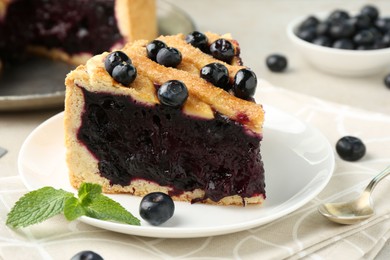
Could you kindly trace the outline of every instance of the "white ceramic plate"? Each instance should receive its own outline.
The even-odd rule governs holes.
[[[36,57],[28,59],[21,64],[8,70],[0,76],[0,111],[18,111],[32,109],[39,109],[57,107],[63,107],[65,92],[64,79],[67,73],[75,67],[65,63]],[[158,30],[159,34],[166,35],[182,33],[189,33],[195,29],[195,25],[190,16],[184,11],[174,5],[164,1],[158,0],[157,5]]]
[[[81,221],[101,228],[122,233],[153,237],[164,237],[177,238],[200,237],[225,234],[244,230],[265,224],[288,214],[302,206],[318,194],[327,184],[333,172],[334,166],[334,155],[331,146],[320,132],[295,118],[271,107],[265,105],[266,117],[262,147],[262,153],[266,174],[266,185],[267,199],[262,206],[250,206],[244,207],[230,206],[226,207],[176,202],[175,214],[169,221],[158,227],[152,226],[141,220],[141,226],[134,226],[98,220],[87,217],[80,217]],[[30,191],[45,186],[50,186],[76,192],[69,183],[65,158],[65,153],[63,127],[63,114],[60,113],[45,122],[33,131],[25,141],[20,151],[18,164],[21,176]],[[117,201],[139,218],[138,209],[141,198],[122,194],[123,195],[108,195]]]

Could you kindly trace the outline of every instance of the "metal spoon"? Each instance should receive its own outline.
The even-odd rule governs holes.
[[[318,209],[320,213],[331,221],[342,224],[355,224],[367,219],[374,215],[374,211],[372,203],[370,198],[372,192],[377,184],[388,175],[390,174],[390,166],[389,166],[372,179],[361,195],[356,199],[351,201],[338,203],[327,203],[320,205]]]

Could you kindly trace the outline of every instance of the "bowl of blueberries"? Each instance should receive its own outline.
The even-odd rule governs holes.
[[[381,15],[377,7],[370,5],[364,5],[359,12],[350,12],[341,9],[337,9],[329,13],[318,13],[296,19],[289,23],[287,30],[288,37],[305,59],[316,68],[329,73],[346,76],[365,76],[383,72],[386,68],[390,69],[390,17],[385,17]]]

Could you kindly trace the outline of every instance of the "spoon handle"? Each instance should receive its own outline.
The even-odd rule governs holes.
[[[390,165],[386,168],[376,176],[372,179],[365,189],[364,192],[365,193],[371,193],[377,184],[383,179],[390,174]]]

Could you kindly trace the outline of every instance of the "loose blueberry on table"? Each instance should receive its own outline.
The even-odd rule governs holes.
[[[384,79],[384,83],[386,86],[386,87],[390,89],[390,74],[386,75],[386,77]]]
[[[336,146],[336,150],[340,157],[345,160],[348,161],[356,161],[360,159],[364,156],[366,152],[366,148],[363,142],[359,138],[352,136],[344,136],[337,141]]]
[[[160,192],[152,192],[143,197],[140,204],[139,211],[140,215],[144,220],[153,225],[156,226],[163,224],[173,216],[175,208],[174,202],[170,196],[164,193]]]
[[[211,83],[216,86],[225,90],[228,91],[231,87],[229,84],[229,75],[228,70],[223,64],[219,63],[211,63],[207,65],[206,65],[201,69],[200,73],[200,77]]]
[[[100,255],[92,251],[81,251],[72,257],[71,260],[104,260]]]
[[[287,65],[288,64],[287,59],[285,56],[278,54],[271,54],[273,55],[269,55],[266,59],[266,64],[269,69],[274,72],[280,72],[286,69]]]

